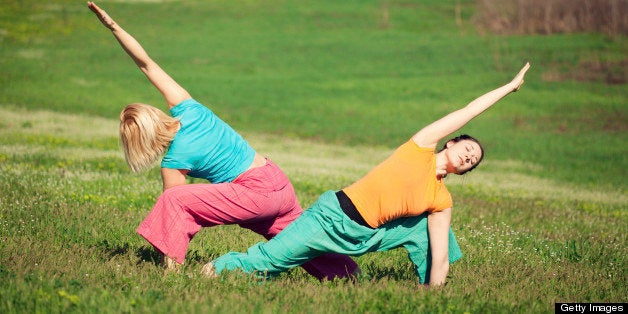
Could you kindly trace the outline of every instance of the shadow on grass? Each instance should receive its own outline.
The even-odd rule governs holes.
[[[376,280],[389,279],[398,281],[411,279],[409,280],[416,279],[414,270],[403,267],[392,267],[380,265],[376,263],[372,262],[363,266],[363,272],[367,274],[372,280]]]
[[[111,258],[115,256],[122,255],[126,254],[129,250],[130,245],[127,243],[119,244],[121,243],[111,243],[107,240],[103,240],[99,242],[97,246],[101,248],[106,254],[109,258]]]
[[[135,249],[128,243],[112,243],[107,240],[103,240],[96,245],[105,253],[105,259],[111,259],[117,256],[125,255],[131,253],[139,259],[137,263],[138,265],[144,263],[151,263],[156,266],[160,266],[162,262],[162,254],[153,247],[149,245],[141,246]],[[196,250],[192,250],[187,253],[186,262],[192,265],[203,265],[219,256],[217,252],[208,255]]]
[[[211,253],[208,255],[202,254],[200,251],[196,250],[192,250],[187,253],[186,260],[186,262],[188,262],[191,264],[201,264],[203,265],[210,261],[219,257],[219,253]]]
[[[162,254],[152,247],[142,246],[136,250],[135,254],[139,259],[138,264],[145,262],[151,263],[155,265],[156,266],[161,266]]]
[[[129,243],[111,243],[106,240],[102,240],[98,245],[105,253],[108,259],[114,258],[114,257],[128,254],[132,250]],[[151,263],[157,266],[161,264],[161,253],[159,252],[151,246],[141,246],[135,250],[134,255],[139,259],[138,264],[145,263]]]
[[[162,254],[152,246],[142,246],[134,250],[129,243],[121,243],[113,244],[106,240],[99,242],[99,247],[105,252],[108,259],[132,253],[139,259],[137,264],[150,263],[156,266],[161,266]],[[377,281],[385,279],[400,281],[402,280],[415,279],[415,275],[412,269],[405,267],[384,266],[374,262],[370,262],[363,266],[363,272],[367,275],[369,279]],[[202,265],[218,257],[219,253],[215,253],[207,255],[197,250],[190,250],[185,258],[188,265]]]

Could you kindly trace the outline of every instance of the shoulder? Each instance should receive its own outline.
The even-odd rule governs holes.
[[[434,136],[430,136],[429,131],[428,133],[427,128],[424,128],[413,136],[412,135],[411,141],[415,143],[418,146],[424,148],[428,148],[435,149],[438,143],[438,141],[434,141]]]
[[[407,149],[416,150],[414,151],[421,152],[432,152],[432,154],[435,150],[435,147],[428,146],[422,145],[418,143],[412,138],[400,146],[402,147],[407,146]]]
[[[187,108],[185,107],[203,106],[202,104],[193,98],[188,98],[184,100],[173,106],[172,106],[170,110],[176,109]]]
[[[188,98],[175,105],[170,108],[170,111],[172,114],[184,111],[191,110],[210,110],[202,104],[193,98]]]
[[[418,144],[412,139],[411,139],[399,146],[395,152],[395,154],[400,155],[416,158],[432,158],[434,155],[435,149],[431,147],[423,147]]]

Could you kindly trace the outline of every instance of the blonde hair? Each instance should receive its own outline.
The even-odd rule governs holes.
[[[119,128],[121,141],[124,151],[126,161],[133,172],[139,172],[150,167],[156,160],[162,156],[172,141],[180,126],[179,120],[167,115],[162,111],[152,106],[139,103],[134,103],[125,107],[120,114],[120,124]]]

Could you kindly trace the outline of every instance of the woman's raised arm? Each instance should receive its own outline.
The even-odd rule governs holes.
[[[518,90],[524,82],[524,77],[531,64],[527,63],[524,66],[511,82],[487,93],[477,98],[461,109],[455,111],[436,121],[425,127],[413,136],[414,143],[422,147],[434,148],[440,140],[458,130],[471,120],[489,108],[498,101],[507,95]]]
[[[175,81],[156,63],[150,58],[139,42],[121,27],[103,10],[90,0],[87,4],[91,11],[93,11],[105,27],[111,30],[113,34],[122,47],[151,82],[159,91],[164,97],[169,107],[170,108],[186,99],[191,98],[190,94]]]

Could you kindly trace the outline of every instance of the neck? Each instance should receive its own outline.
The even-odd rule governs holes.
[[[445,154],[446,150],[444,150],[436,154],[436,175],[438,179],[440,179],[444,177],[448,172],[447,170],[448,160]]]

